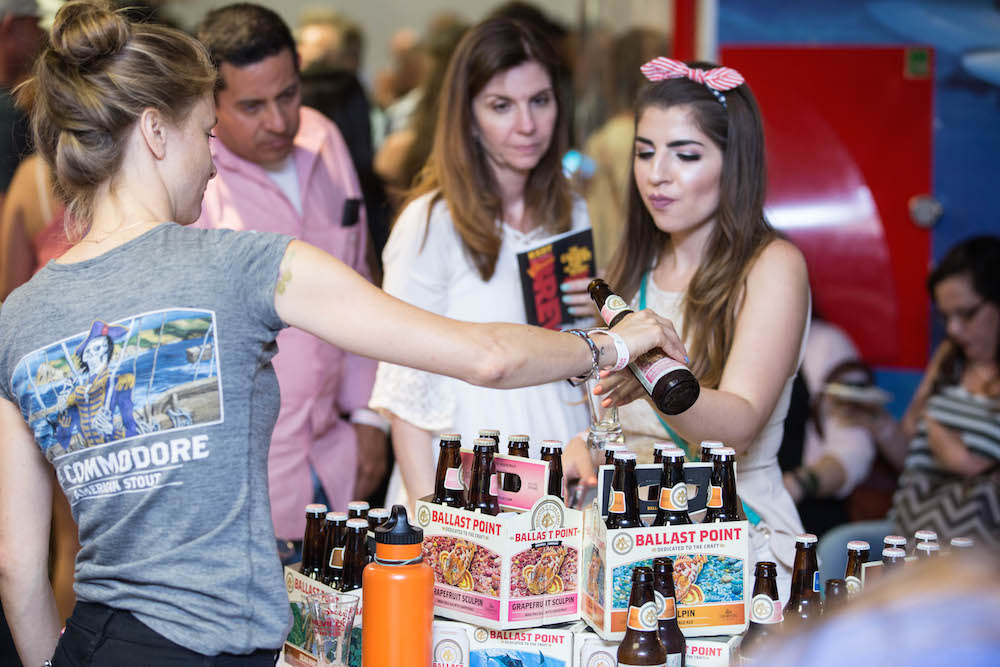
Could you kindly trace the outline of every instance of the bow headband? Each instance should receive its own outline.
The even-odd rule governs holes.
[[[676,78],[686,78],[699,84],[705,85],[726,109],[725,97],[721,91],[731,90],[744,83],[744,77],[736,70],[726,67],[718,67],[707,70],[692,68],[680,61],[664,57],[658,57],[641,66],[641,71],[649,81],[654,82]]]

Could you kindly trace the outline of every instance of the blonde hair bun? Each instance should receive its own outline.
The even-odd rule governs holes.
[[[65,64],[79,68],[87,68],[102,59],[114,55],[127,45],[132,35],[132,26],[126,18],[112,7],[111,2],[74,0],[64,5],[56,14],[51,32],[51,46],[53,50]]]

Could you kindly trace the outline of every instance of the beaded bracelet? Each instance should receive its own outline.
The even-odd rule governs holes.
[[[577,329],[566,330],[566,332],[574,335],[584,340],[590,349],[592,354],[592,367],[589,373],[585,375],[575,377],[567,380],[572,386],[579,386],[598,373],[599,365],[599,359],[600,353],[594,341],[589,337],[585,331]]]

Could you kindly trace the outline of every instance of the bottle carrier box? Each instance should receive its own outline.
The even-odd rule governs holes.
[[[686,637],[686,666],[691,667],[727,667],[737,664],[736,651],[742,639],[742,635],[730,636]],[[603,639],[582,621],[573,626],[574,642],[573,652],[574,656],[573,667],[617,667],[617,652],[620,642]]]
[[[435,619],[432,667],[484,667],[509,666],[532,667],[573,667],[574,632],[570,624],[551,627],[525,628],[512,630],[500,630],[464,623]]]
[[[620,640],[624,637],[633,567],[651,565],[654,558],[664,556],[673,558],[678,624],[686,637],[739,634],[747,629],[749,595],[752,590],[749,572],[749,526],[748,521],[610,530],[605,526],[614,466],[601,466],[599,470],[599,492],[593,504],[585,512],[582,560],[580,566],[581,616],[604,640]],[[699,512],[706,507],[711,467],[708,463],[685,463],[684,468],[688,491],[689,514]],[[652,523],[656,512],[656,501],[647,500],[647,487],[659,484],[661,468],[659,464],[640,464],[635,471],[639,485],[640,513],[647,524]]]
[[[416,521],[424,531],[423,556],[435,572],[435,614],[448,619],[463,621],[494,630],[514,629],[569,622],[579,619],[578,585],[583,513],[566,507],[558,497],[546,495],[549,463],[541,460],[495,455],[497,472],[516,474],[522,482],[518,492],[499,491],[499,501],[504,511],[496,517],[431,503],[424,499],[417,502]],[[463,473],[467,481],[472,458],[471,451],[463,450]]]
[[[283,646],[278,664],[293,667],[315,667],[319,660],[316,650],[314,635],[311,626],[311,615],[305,600],[311,595],[335,593],[339,591],[301,574],[295,566],[284,568],[284,576],[293,618],[293,624]],[[362,620],[363,597],[360,589],[349,593],[360,598],[352,632],[352,641],[350,649],[350,667],[360,667],[361,662]]]
[[[739,664],[737,652],[742,640],[743,634],[733,636],[714,636],[686,638],[686,667],[728,667]]]

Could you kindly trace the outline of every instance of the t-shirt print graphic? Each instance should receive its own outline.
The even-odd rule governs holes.
[[[18,362],[11,381],[15,396],[40,448],[51,463],[81,451],[102,448],[135,438],[221,422],[223,418],[215,313],[207,310],[169,309],[140,314],[114,322],[95,319],[89,329],[29,353]],[[120,452],[86,462],[88,467],[115,468],[110,473],[134,469],[145,459],[148,468],[153,453],[151,445],[138,462]],[[184,438],[174,441],[174,448],[184,447]],[[163,447],[170,448],[169,439],[164,439]]]

